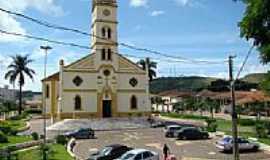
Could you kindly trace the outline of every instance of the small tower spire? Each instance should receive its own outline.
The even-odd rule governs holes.
[[[96,5],[109,5],[117,7],[117,0],[93,0],[92,5],[92,11],[93,11]]]

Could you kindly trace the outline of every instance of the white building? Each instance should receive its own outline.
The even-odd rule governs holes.
[[[60,60],[59,67],[59,72],[52,75],[43,80],[43,96],[44,98],[43,105],[46,105],[47,113],[49,116],[61,118],[69,118],[118,117],[141,116],[148,116],[151,111],[149,96],[149,85],[147,73],[141,68],[129,60],[118,53],[117,32],[117,0],[93,0],[92,15],[92,34],[97,36],[92,36],[92,45],[91,43],[92,53],[69,65],[65,65],[63,60]]]
[[[9,87],[10,86],[6,85],[2,88],[0,86],[0,100],[5,101],[15,101],[18,94],[18,91],[14,89],[9,89]]]

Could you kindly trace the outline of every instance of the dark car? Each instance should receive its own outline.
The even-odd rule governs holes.
[[[65,133],[64,136],[66,136],[68,138],[83,139],[90,139],[95,137],[95,135],[94,130],[93,130],[90,128],[83,128],[73,131]]]
[[[185,128],[184,128],[178,131],[177,135],[178,139],[182,139],[184,140],[188,139],[192,140],[201,139],[208,139],[209,137],[209,136],[208,132],[202,131],[198,128],[192,127],[187,127]]]
[[[156,121],[156,122],[151,123],[151,127],[154,128],[160,128],[165,127],[165,126],[164,122],[160,121]]]
[[[120,157],[128,151],[132,150],[133,149],[124,145],[116,144],[112,144],[114,145],[110,145],[105,147],[98,152],[91,155],[87,160],[111,160],[116,159]]]
[[[169,125],[171,126],[167,126],[164,128],[165,136],[166,137],[175,137],[175,133],[183,128],[181,127],[183,126],[177,125]]]

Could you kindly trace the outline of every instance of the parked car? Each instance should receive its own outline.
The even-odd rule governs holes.
[[[177,138],[180,139],[186,140],[187,139],[195,140],[198,139],[208,139],[209,137],[209,136],[208,132],[203,131],[198,128],[194,127],[186,127],[178,131],[177,132]]]
[[[120,157],[125,153],[128,151],[132,150],[133,149],[124,145],[118,144],[112,144],[114,145],[110,145],[105,147],[96,153],[95,153],[91,155],[90,156],[87,160],[111,160],[116,159]]]
[[[165,132],[165,137],[174,137],[176,132],[182,129],[183,127],[179,125],[169,125],[171,126],[166,126],[164,130]]]
[[[119,160],[159,160],[159,156],[158,153],[148,150],[144,149],[133,149],[135,150],[131,150],[127,152],[118,159]]]
[[[165,126],[164,122],[160,121],[156,121],[150,125],[152,126],[150,127],[155,128],[160,128],[165,127]]]
[[[216,142],[216,146],[220,151],[227,152],[231,152],[233,149],[233,138],[231,137],[225,137],[220,140]],[[254,150],[252,151],[257,151],[259,148],[260,147],[258,143],[250,141],[246,139],[242,138],[238,138],[239,150],[243,151]]]
[[[94,130],[93,130],[90,128],[82,128],[74,131],[68,132],[67,132],[63,135],[66,136],[68,138],[83,139],[90,139],[95,137],[95,135]]]

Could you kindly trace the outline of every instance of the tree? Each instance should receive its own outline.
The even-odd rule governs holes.
[[[268,94],[270,94],[270,73],[268,70],[268,72],[264,78],[260,83],[259,85],[261,89],[267,93]]]
[[[264,102],[255,102],[253,103],[252,103],[249,107],[251,111],[256,113],[256,119],[259,120],[260,120],[261,114],[261,112],[265,111],[265,106]]]
[[[16,85],[14,84],[17,82],[18,82],[19,88],[19,106],[18,110],[20,115],[22,112],[22,88],[25,84],[25,75],[27,75],[33,82],[34,78],[33,76],[35,73],[35,71],[27,66],[34,61],[31,59],[30,59],[29,55],[22,56],[24,55],[14,55],[16,56],[11,56],[12,60],[11,64],[8,66],[8,70],[6,74],[5,75],[5,79],[9,80],[10,84]]]
[[[270,57],[270,1],[268,0],[240,0],[246,4],[246,8],[245,13],[243,18],[239,24],[241,32],[241,37],[245,37],[248,40],[252,39],[253,41],[253,45],[257,47],[259,51],[261,59],[261,62],[265,64],[270,62]],[[233,0],[236,1],[240,1],[238,0]]]
[[[208,111],[210,112],[212,120],[214,117],[214,110],[216,112],[220,110],[220,103],[219,105],[218,101],[210,99],[211,98],[207,98],[205,101],[205,104]]]
[[[148,58],[146,58],[146,60],[143,59],[136,63],[139,65],[144,69],[142,70],[146,70],[146,64],[148,64],[149,80],[151,81],[156,77],[156,73],[155,69],[157,68],[157,63],[153,61],[149,61],[151,60]]]

